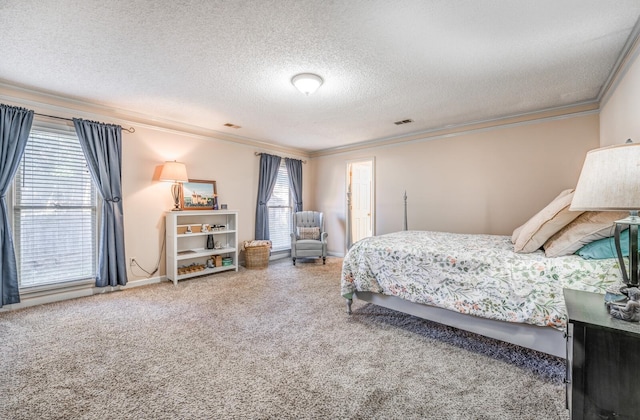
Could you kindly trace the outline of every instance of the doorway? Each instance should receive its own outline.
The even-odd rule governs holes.
[[[375,206],[374,197],[375,188],[374,171],[374,158],[360,160],[347,162],[347,224],[346,245],[348,250],[354,242],[364,238],[375,235],[375,215],[374,210]]]

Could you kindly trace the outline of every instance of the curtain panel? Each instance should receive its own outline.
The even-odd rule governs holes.
[[[7,304],[20,303],[18,276],[13,237],[7,211],[6,194],[20,164],[33,122],[34,111],[16,107],[0,104],[0,241],[0,280],[1,298],[0,307]]]
[[[285,164],[287,168],[291,193],[293,197],[294,205],[294,213],[299,212],[303,210],[302,189],[302,161],[297,159],[285,158]]]
[[[260,159],[259,180],[257,202],[255,228],[255,240],[269,240],[269,220],[267,204],[273,192],[276,183],[281,157],[262,153]]]
[[[96,276],[96,287],[126,285],[127,277],[125,251],[121,176],[122,156],[121,127],[117,125],[106,124],[73,118],[73,122],[93,180],[98,188],[100,194],[103,199],[98,268]]]

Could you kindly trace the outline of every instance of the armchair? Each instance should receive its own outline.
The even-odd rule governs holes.
[[[324,221],[322,212],[310,211],[295,212],[293,216],[294,226],[294,231],[291,235],[291,254],[294,266],[297,258],[309,258],[313,257],[317,258],[322,257],[324,265],[326,261],[327,247],[327,238],[328,234],[324,230]]]

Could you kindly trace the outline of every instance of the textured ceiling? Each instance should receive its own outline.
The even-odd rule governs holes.
[[[164,122],[175,122],[273,144],[315,151],[457,125],[597,100],[639,19],[640,0],[450,0],[430,1],[356,0],[334,1],[302,0],[175,0],[171,1],[111,0],[0,0],[0,81],[149,117]],[[325,79],[325,84],[309,98],[296,91],[289,79],[300,72],[315,72]],[[416,122],[398,126],[392,122],[411,118]],[[239,129],[224,127],[225,122],[239,125]]]

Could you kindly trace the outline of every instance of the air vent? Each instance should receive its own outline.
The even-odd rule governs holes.
[[[242,127],[234,124],[229,123],[225,123],[224,126],[236,129],[238,129]]]
[[[395,125],[401,125],[410,123],[415,122],[411,119],[404,119],[406,120],[402,120],[394,122]]]

